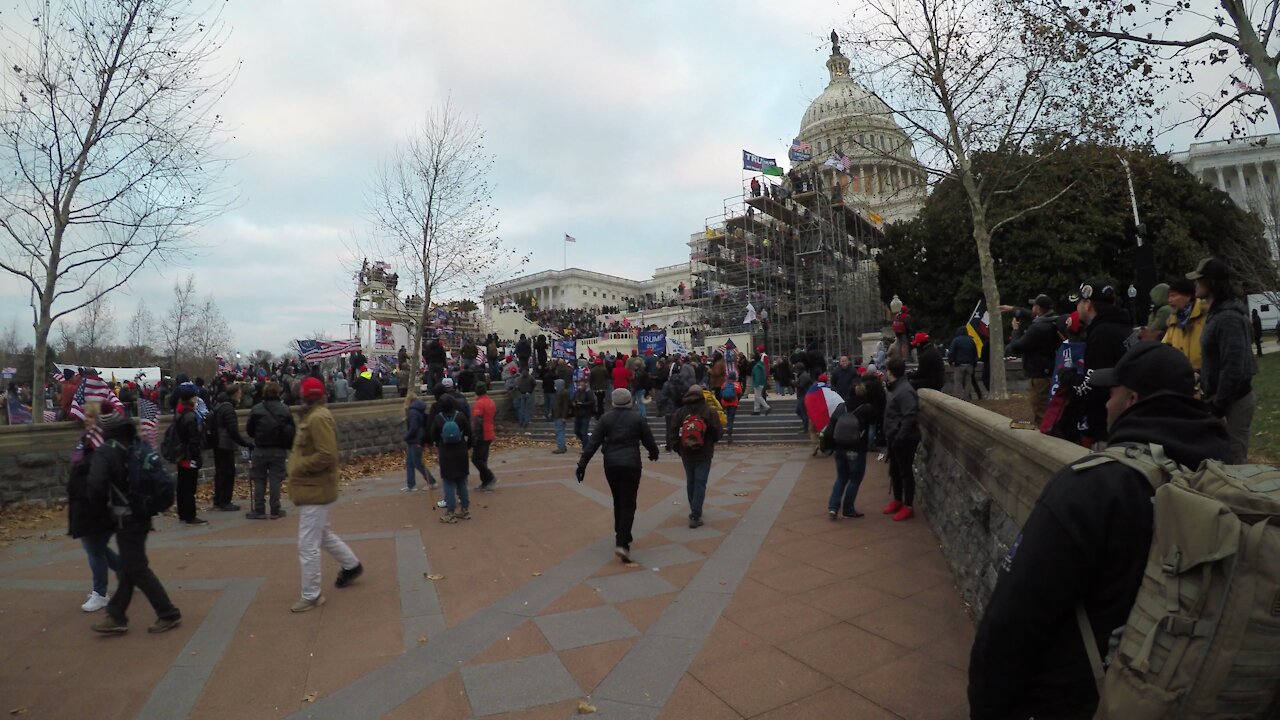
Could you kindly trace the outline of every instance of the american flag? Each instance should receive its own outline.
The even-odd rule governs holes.
[[[812,149],[810,143],[803,141],[798,137],[793,140],[791,148],[793,150],[801,152],[808,152]]]
[[[217,367],[217,371],[220,373],[234,373],[234,367],[221,355],[216,355]]]
[[[139,398],[139,413],[141,419],[139,429],[141,437],[152,447],[156,447],[159,414],[160,410],[157,404],[146,398]]]
[[[98,377],[86,377],[80,382],[75,395],[69,413],[71,419],[83,421],[85,417],[84,410],[85,405],[92,402],[102,403],[104,413],[108,411],[115,412],[124,412],[124,406],[105,381]]]
[[[312,340],[295,340],[302,357],[308,362],[313,363],[326,359],[361,350],[361,344],[359,340],[332,341]]]
[[[482,366],[486,364],[487,360],[486,355],[485,348],[477,348],[477,354],[475,360],[476,364]]]

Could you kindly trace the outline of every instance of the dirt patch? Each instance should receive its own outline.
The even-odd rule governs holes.
[[[1028,399],[1025,394],[1014,393],[1006,400],[995,400],[985,397],[981,400],[973,401],[978,406],[1017,421],[1031,421],[1032,415]]]

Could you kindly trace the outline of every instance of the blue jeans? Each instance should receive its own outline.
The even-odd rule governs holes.
[[[469,509],[469,491],[467,485],[467,475],[460,478],[450,479],[442,477],[443,483],[444,498],[446,505],[446,511],[453,513],[459,501],[463,510]]]
[[[686,475],[687,497],[690,508],[690,519],[699,519],[702,513],[708,479],[711,466],[711,460],[697,462],[684,459],[683,463]]]
[[[491,380],[501,380],[501,370],[499,360],[496,359],[489,362],[489,376]]]
[[[828,504],[828,510],[841,512],[844,516],[852,516],[856,513],[855,502],[860,485],[864,478],[866,466],[866,452],[837,450],[833,453],[836,471],[836,478]],[[874,447],[875,427],[868,427],[868,448]]]
[[[575,417],[574,426],[574,433],[581,443],[584,448],[589,438],[591,415],[583,417]]]
[[[120,563],[117,553],[111,549],[109,543],[112,533],[108,532],[85,535],[80,538],[83,547],[87,555],[92,576],[93,592],[106,597],[108,589],[108,570],[119,571]]]
[[[558,450],[566,450],[566,437],[565,435],[566,423],[564,418],[556,418],[554,421],[556,446]]]
[[[647,418],[647,409],[645,404],[646,390],[636,390],[633,397],[637,411],[642,418]]]
[[[544,400],[543,415],[544,419],[551,417],[553,403],[555,396],[555,392],[543,392]]]
[[[526,427],[531,422],[533,410],[533,398],[532,393],[519,393],[516,397],[516,405],[517,421],[522,427]]]
[[[726,416],[727,424],[725,430],[727,439],[731,442],[733,438],[734,422],[735,422],[737,406],[724,406],[723,408]]]
[[[416,479],[417,471],[420,471],[429,484],[434,485],[435,482],[430,473],[425,467],[423,460],[423,450],[421,446],[416,444],[408,444],[406,455],[406,487],[413,488],[416,486]]]

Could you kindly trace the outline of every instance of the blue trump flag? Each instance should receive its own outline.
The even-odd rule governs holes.
[[[562,359],[572,361],[576,359],[576,340],[556,340],[552,342],[552,354],[553,358]]]
[[[637,334],[637,344],[639,354],[644,355],[650,350],[655,355],[660,355],[666,352],[667,343],[666,330],[659,330],[657,331],[643,331]]]

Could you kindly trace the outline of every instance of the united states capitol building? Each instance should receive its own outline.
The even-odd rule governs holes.
[[[758,194],[743,188],[720,208],[708,208],[705,220],[691,219],[690,261],[655,269],[651,278],[633,279],[576,268],[537,272],[485,287],[482,299],[489,317],[514,305],[544,309],[607,310],[650,325],[700,324],[710,330],[752,334],[753,340],[788,345],[815,342],[846,348],[857,334],[884,321],[874,258],[884,224],[912,218],[921,210],[927,191],[927,177],[915,158],[910,138],[894,120],[887,106],[850,76],[850,65],[834,36],[827,64],[828,84],[803,112],[795,144],[807,150],[795,157],[786,178],[757,177],[767,188]],[[760,320],[751,327],[742,324],[748,304]]]

